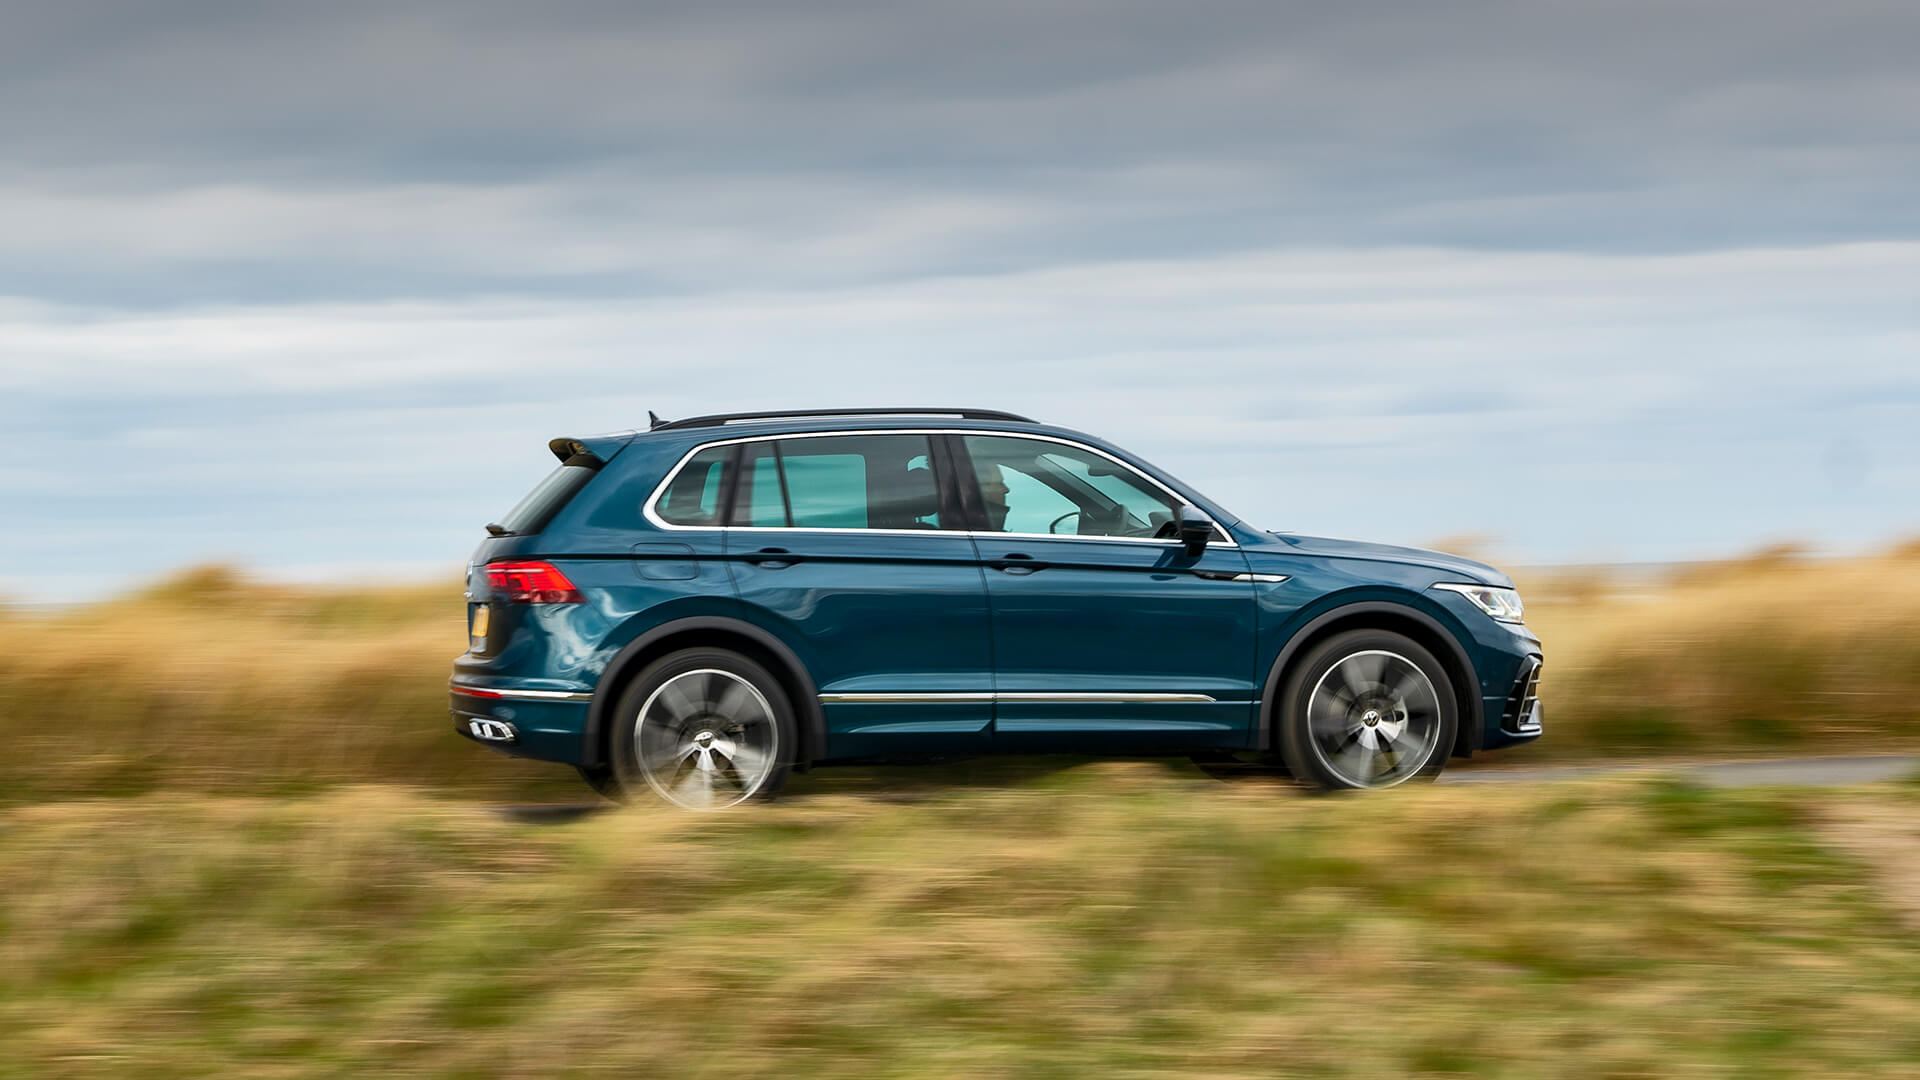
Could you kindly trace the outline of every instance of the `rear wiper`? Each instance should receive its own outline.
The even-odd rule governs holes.
[[[490,522],[485,525],[485,529],[491,537],[502,537],[512,535],[510,531],[500,524]]]

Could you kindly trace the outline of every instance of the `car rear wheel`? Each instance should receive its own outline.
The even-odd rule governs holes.
[[[597,766],[575,766],[576,770],[584,782],[598,794],[605,798],[616,802],[625,800],[625,793],[611,767],[603,765]]]
[[[1444,768],[1457,732],[1458,716],[1452,685],[1443,666],[1427,649],[1403,635],[1380,630],[1357,630],[1339,634],[1311,648],[1289,677],[1282,701],[1278,743],[1290,769],[1295,776],[1328,790],[1390,788],[1412,780],[1431,780]]]
[[[703,648],[676,652],[649,665],[623,693],[610,748],[613,779],[628,797],[648,792],[685,809],[713,810],[773,797],[784,784],[796,739],[793,708],[779,682],[756,660],[728,650]]]

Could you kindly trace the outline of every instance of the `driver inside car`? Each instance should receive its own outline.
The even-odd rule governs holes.
[[[979,489],[983,500],[987,531],[1004,532],[1009,511],[1008,502],[1009,486],[1005,479],[1000,465],[992,463],[981,463],[976,470]]]

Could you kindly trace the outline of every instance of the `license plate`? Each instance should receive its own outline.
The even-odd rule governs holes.
[[[490,606],[482,604],[474,606],[470,614],[470,646],[476,650],[483,648],[486,643],[490,629]]]

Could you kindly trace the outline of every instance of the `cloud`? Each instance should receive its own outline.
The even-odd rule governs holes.
[[[1911,286],[1920,271],[1920,73],[1909,57],[1920,15],[1907,0],[1845,0],[1815,8],[1772,0],[1318,4],[1240,0],[923,4],[381,2],[146,5],[79,0],[9,8],[0,60],[0,490],[20,541],[53,581],[110,580],[224,552],[269,566],[458,560],[474,530],[544,470],[546,436],[635,425],[646,412],[941,400],[1009,407],[1116,436],[1262,522],[1410,541],[1453,532],[1495,533],[1524,558],[1666,557],[1723,551],[1783,531],[1850,545],[1915,527],[1920,336]]]
[[[775,288],[1274,248],[1421,245],[1512,250],[1676,251],[1920,238],[1920,73],[1906,55],[1920,18],[1908,3],[1853,0],[1816,9],[1782,3],[1433,4],[701,4],[169,4],[165,18],[124,2],[43,5],[12,13],[0,54],[0,293],[87,304],[189,304],[515,292],[616,294],[748,284]]]
[[[379,560],[456,562],[472,531],[547,469],[546,437],[640,425],[650,407],[664,414],[899,401],[1003,406],[1108,435],[1165,464],[1257,522],[1410,542],[1464,529],[1501,536],[1526,558],[1727,550],[1778,528],[1837,543],[1911,528],[1915,475],[1885,467],[1913,456],[1920,404],[1908,281],[1920,280],[1920,244],[1892,243],[1683,255],[1575,255],[1430,249],[1271,251],[1200,260],[1131,262],[802,291],[750,291],[622,300],[532,299],[115,312],[15,303],[0,321],[0,424],[45,467],[0,474],[0,489],[32,558],[135,560],[150,573],[214,550],[266,565],[324,562],[336,548]],[[1824,476],[1832,439],[1846,432],[1858,482],[1832,505]]]

